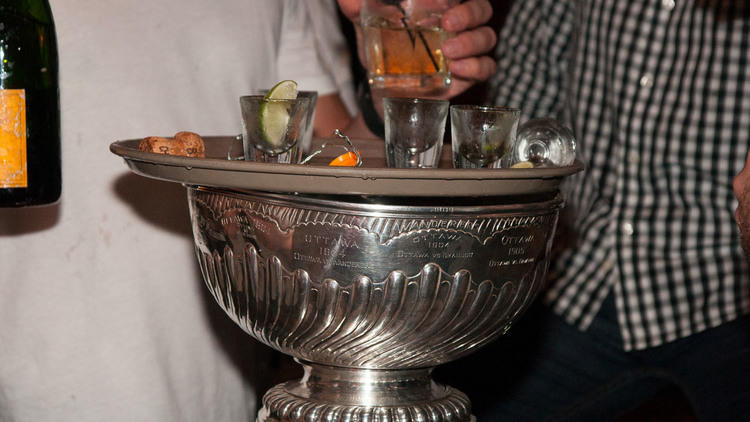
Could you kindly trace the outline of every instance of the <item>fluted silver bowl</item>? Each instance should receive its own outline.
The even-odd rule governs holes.
[[[452,169],[450,145],[444,145],[439,169],[399,169],[386,167],[382,140],[357,140],[356,144],[366,159],[364,168],[333,168],[327,165],[334,156],[319,155],[310,165],[281,165],[226,159],[239,140],[233,136],[205,137],[206,158],[185,157],[139,151],[140,138],[112,142],[110,151],[123,157],[134,174],[187,185],[197,254],[206,284],[221,307],[249,334],[269,346],[295,357],[305,370],[303,378],[273,387],[264,396],[257,422],[467,422],[472,420],[470,401],[463,393],[432,381],[431,370],[437,365],[466,355],[502,334],[526,308],[541,288],[561,201],[557,193],[562,179],[584,169],[578,160],[572,166],[517,169]],[[255,191],[300,193],[264,194]]]
[[[305,378],[278,386],[267,393],[258,421],[470,421],[470,401],[457,390],[434,383],[430,377],[432,367],[465,356],[505,332],[538,293],[548,264],[552,240],[561,201],[555,193],[527,198],[484,198],[480,201],[444,198],[405,199],[354,197],[330,197],[237,192],[222,189],[189,187],[188,194],[196,249],[205,282],[218,303],[235,322],[256,339],[295,358],[305,367]]]

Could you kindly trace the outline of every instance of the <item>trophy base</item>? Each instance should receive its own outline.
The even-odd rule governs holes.
[[[263,397],[263,406],[258,415],[256,422],[343,422],[347,421],[376,422],[474,422],[468,397],[456,389],[436,383],[431,378],[432,368],[396,370],[345,368],[300,362],[304,368],[304,377],[300,380],[280,384],[270,389]]]

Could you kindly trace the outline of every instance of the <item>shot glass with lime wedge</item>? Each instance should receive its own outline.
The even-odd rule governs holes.
[[[295,164],[300,162],[302,157],[302,140],[310,122],[307,117],[311,102],[310,98],[297,96],[297,85],[292,81],[282,81],[271,89],[266,95],[252,95],[240,97],[240,102],[243,125],[243,143],[245,160],[270,163],[286,163]]]

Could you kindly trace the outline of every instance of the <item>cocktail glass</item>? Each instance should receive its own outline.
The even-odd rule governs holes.
[[[365,0],[361,12],[361,22],[366,54],[366,64],[370,86],[374,89],[382,90],[388,95],[413,97],[439,94],[445,92],[451,83],[451,79],[447,61],[442,52],[442,43],[454,35],[443,29],[440,22],[443,12],[459,3],[459,0]]]

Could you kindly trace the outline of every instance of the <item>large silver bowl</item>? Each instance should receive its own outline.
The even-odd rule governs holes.
[[[276,387],[266,395],[261,421],[354,421],[377,420],[410,421],[457,421],[470,419],[470,403],[461,392],[433,383],[429,377],[431,368],[470,353],[505,332],[532,300],[542,285],[561,200],[555,197],[528,202],[456,205],[443,199],[441,204],[408,205],[373,203],[361,198],[340,199],[189,188],[188,193],[197,254],[207,287],[227,314],[250,335],[271,347],[297,358],[306,368],[306,378]],[[390,415],[385,419],[372,419],[373,411]]]
[[[562,201],[557,190],[562,178],[581,170],[581,164],[559,169],[494,170],[445,168],[428,170],[383,169],[382,143],[360,143],[371,166],[359,169],[334,169],[324,166],[279,166],[222,159],[235,141],[233,137],[209,138],[206,147],[208,158],[175,157],[137,151],[137,140],[114,142],[110,150],[123,157],[136,174],[186,184],[197,255],[206,284],[217,302],[236,323],[257,340],[294,357],[305,368],[304,378],[279,385],[266,392],[257,422],[467,422],[472,420],[470,401],[463,393],[432,381],[432,368],[470,353],[504,333],[538,294],[548,265],[552,239]]]

